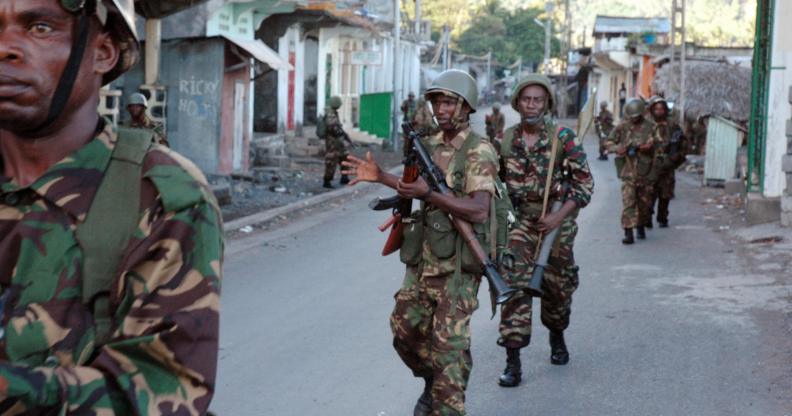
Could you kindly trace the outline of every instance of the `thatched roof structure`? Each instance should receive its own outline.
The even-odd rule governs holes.
[[[685,108],[688,118],[695,118],[705,115],[715,115],[739,122],[748,120],[750,116],[751,88],[751,70],[722,62],[702,61],[687,61]],[[672,64],[666,64],[657,71],[653,87],[654,91],[669,100],[678,101],[680,87],[679,62]]]

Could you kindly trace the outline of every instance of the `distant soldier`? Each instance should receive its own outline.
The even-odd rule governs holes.
[[[617,153],[616,162],[618,175],[622,182],[622,193],[623,207],[621,220],[625,235],[622,244],[634,244],[633,230],[636,229],[638,239],[646,239],[645,225],[651,221],[651,209],[653,190],[656,179],[652,175],[657,173],[654,167],[655,157],[655,146],[661,142],[656,125],[644,117],[645,105],[642,99],[631,99],[624,107],[625,118],[611,133],[606,143],[609,151]]]
[[[675,170],[683,164],[688,147],[687,141],[680,126],[676,122],[669,118],[669,106],[664,98],[656,96],[649,100],[649,110],[657,126],[659,135],[663,142],[659,148],[663,156],[660,162],[657,179],[655,186],[654,198],[657,202],[657,220],[659,227],[664,228],[668,227],[668,220],[670,200],[674,198],[675,182]],[[654,199],[652,204],[654,208]]]
[[[608,105],[608,101],[602,101],[600,104],[600,113],[595,119],[595,126],[599,141],[599,155],[598,160],[607,161],[608,159],[607,154],[607,150],[605,143],[607,139],[614,127],[614,121],[613,114],[607,109]]]
[[[493,113],[485,116],[486,133],[491,143],[494,143],[498,139],[502,139],[505,127],[505,119],[504,114],[500,111],[501,107],[499,103],[496,102],[492,107]]]
[[[340,166],[342,161],[346,159],[347,155],[347,151],[345,141],[351,143],[351,141],[345,132],[339,118],[338,111],[342,104],[341,98],[337,96],[332,96],[329,101],[329,105],[326,109],[323,121],[324,125],[325,153],[325,170],[323,180],[323,187],[330,189],[334,188],[332,184],[336,168]],[[342,174],[339,183],[342,185],[349,183],[349,178]]]
[[[531,75],[516,86],[512,95],[512,106],[521,116],[521,122],[507,130],[500,145],[501,167],[500,175],[506,185],[517,216],[517,223],[509,233],[508,248],[513,260],[504,262],[509,272],[507,282],[513,288],[528,289],[538,248],[542,243],[543,236],[560,226],[560,232],[548,266],[542,287],[544,291],[541,301],[541,321],[550,330],[551,364],[564,365],[569,361],[569,355],[564,338],[564,332],[568,326],[571,312],[572,295],[578,285],[578,267],[574,262],[573,247],[578,228],[575,219],[580,209],[588,204],[591,198],[594,183],[582,144],[571,129],[560,127],[557,121],[549,116],[554,107],[554,90],[549,79],[542,75]],[[499,345],[506,348],[507,365],[499,380],[500,385],[506,387],[517,386],[521,380],[520,350],[529,344],[532,331],[532,297],[524,291],[520,291],[504,304],[501,312]],[[560,211],[542,216],[545,193],[549,183],[548,208],[555,201],[563,201]]]
[[[424,97],[418,99],[415,113],[412,119],[413,127],[420,136],[427,136],[436,133],[438,129],[434,121],[432,113]]]
[[[624,108],[627,97],[627,91],[624,83],[622,83],[620,88],[618,92],[619,106],[619,114],[620,118],[624,118]]]
[[[412,120],[415,114],[417,105],[415,99],[414,93],[410,92],[407,99],[402,102],[400,109],[403,115],[403,121],[408,122]]]
[[[145,96],[140,93],[133,93],[129,98],[126,109],[130,115],[130,120],[121,124],[126,127],[144,129],[151,131],[154,135],[154,142],[168,146],[163,124],[154,122],[147,114],[148,106],[148,102]]]
[[[420,209],[412,218],[417,219],[410,235],[405,235],[400,255],[407,268],[402,286],[395,296],[395,306],[390,318],[394,347],[413,375],[424,379],[425,387],[415,406],[413,416],[465,416],[465,392],[472,367],[470,319],[478,306],[477,295],[481,278],[481,272],[471,271],[460,235],[450,222],[449,214],[469,222],[486,234],[492,217],[490,207],[496,191],[498,160],[495,150],[487,140],[476,135],[470,127],[469,115],[476,111],[478,92],[475,80],[468,73],[458,70],[448,70],[439,75],[424,95],[432,104],[441,132],[423,140],[432,159],[446,175],[448,186],[454,190],[452,195],[435,192],[421,176],[413,183],[402,182],[400,177],[383,171],[369,153],[365,160],[350,156],[344,164],[346,172],[356,176],[352,184],[362,181],[378,182],[396,190],[401,197],[421,200]]]

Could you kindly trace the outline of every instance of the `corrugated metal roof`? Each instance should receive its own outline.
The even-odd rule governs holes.
[[[656,17],[652,18],[640,17],[632,17],[602,16],[598,15],[595,20],[594,33],[642,33],[646,32],[663,33],[669,33],[671,28],[670,20],[665,17]]]

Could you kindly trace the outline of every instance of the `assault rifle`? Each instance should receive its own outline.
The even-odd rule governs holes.
[[[540,297],[543,295],[542,285],[544,273],[548,263],[551,252],[562,226],[560,225],[548,233],[542,241],[538,257],[535,262],[534,267],[529,285],[526,290],[531,296]],[[562,208],[564,201],[560,199],[553,202],[551,209],[551,213],[556,213]],[[562,187],[562,195],[566,195],[569,188],[568,180],[564,180]]]
[[[453,195],[453,191],[446,184],[444,175],[438,166],[432,161],[431,156],[410,123],[403,123],[402,127],[409,144],[409,151],[405,159],[405,172],[403,176],[416,181],[419,170],[434,191],[447,195]],[[480,264],[487,279],[496,304],[502,304],[509,300],[517,291],[508,286],[498,272],[495,265],[481,246],[470,223],[448,214],[455,228]],[[387,199],[376,198],[368,205],[375,210],[395,209],[394,216],[379,229],[383,230],[392,227],[392,231],[382,255],[390,254],[401,246],[401,218],[410,215],[411,199],[406,201],[398,196]],[[399,235],[393,236],[396,231]],[[395,246],[397,240],[399,245]]]

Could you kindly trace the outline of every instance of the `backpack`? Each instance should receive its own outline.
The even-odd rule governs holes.
[[[327,131],[327,127],[325,117],[324,113],[323,115],[322,113],[317,120],[316,129],[316,133],[317,137],[321,139],[325,139],[326,137]]]
[[[153,133],[149,130],[129,128],[118,128],[117,142],[104,175],[83,223],[77,225],[76,238],[83,252],[83,262],[82,301],[92,313],[95,324],[97,348],[108,342],[112,334],[112,312],[110,306],[110,290],[128,244],[138,227],[142,171],[143,160],[153,143]]]
[[[490,258],[494,261],[499,261],[506,249],[508,241],[508,234],[512,224],[516,221],[514,213],[514,209],[506,187],[499,177],[496,176],[495,181],[496,195],[492,198],[490,210],[490,227],[489,231],[490,239]],[[454,184],[454,191],[460,194],[465,185],[459,179],[464,177],[466,165],[466,157],[468,152],[482,141],[490,143],[472,132],[466,139],[460,149],[454,156],[454,170],[453,175],[456,180]],[[492,221],[492,214],[493,212],[495,221]]]

